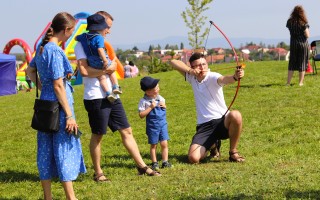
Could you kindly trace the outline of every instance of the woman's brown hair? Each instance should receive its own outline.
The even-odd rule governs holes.
[[[304,25],[308,23],[307,16],[306,18],[305,12],[302,6],[300,5],[296,5],[298,6],[295,6],[290,16],[289,20],[295,21],[299,22],[300,25]]]
[[[44,46],[49,42],[50,38],[52,38],[54,33],[57,33],[68,28],[72,28],[75,26],[76,20],[72,15],[66,12],[61,12],[57,14],[56,14],[52,21],[51,25],[48,29],[46,33],[44,39],[43,37],[42,42],[40,48],[40,53],[42,53],[43,49]]]

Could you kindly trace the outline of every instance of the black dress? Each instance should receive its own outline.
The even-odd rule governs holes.
[[[290,57],[289,61],[288,70],[293,71],[300,71],[298,72],[306,71],[307,65],[308,67],[309,51],[309,46],[307,38],[304,33],[307,27],[308,28],[310,27],[307,23],[303,25],[301,25],[296,21],[292,20],[288,20],[286,26],[289,29],[290,33]]]

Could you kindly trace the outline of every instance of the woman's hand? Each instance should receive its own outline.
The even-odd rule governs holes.
[[[65,128],[68,133],[70,134],[74,133],[76,136],[78,132],[78,126],[75,119],[71,116],[72,117],[66,117],[66,128]]]

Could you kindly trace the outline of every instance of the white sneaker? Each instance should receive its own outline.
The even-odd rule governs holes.
[[[116,95],[113,93],[112,93],[108,96],[107,97],[108,101],[112,103],[117,99]]]

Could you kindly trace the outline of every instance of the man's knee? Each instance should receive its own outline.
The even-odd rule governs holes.
[[[122,138],[125,139],[129,137],[133,137],[132,130],[130,126],[129,128],[121,129],[119,131],[121,135]]]
[[[92,134],[91,137],[91,141],[95,143],[100,143],[102,141],[103,135],[101,134]]]
[[[189,154],[188,157],[189,162],[192,164],[198,164],[200,161],[200,157],[196,156],[193,154]]]
[[[240,124],[238,125],[242,124],[242,116],[240,112],[236,110],[232,111],[228,114],[227,118],[228,116],[228,121],[230,121],[230,123]]]

